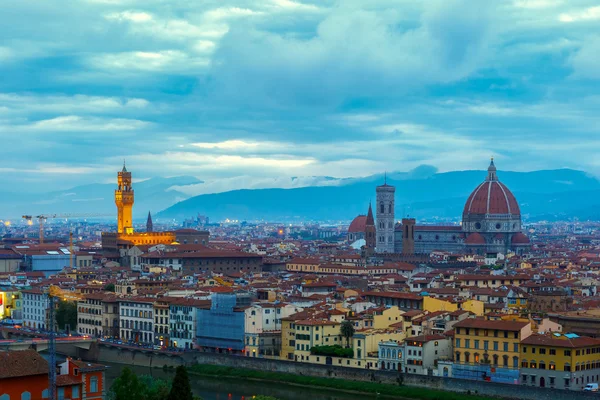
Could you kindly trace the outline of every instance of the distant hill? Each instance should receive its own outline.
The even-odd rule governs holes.
[[[182,219],[199,213],[210,216],[214,221],[223,219],[256,220],[260,219],[289,221],[294,220],[349,220],[359,214],[366,212],[369,202],[375,199],[375,186],[383,182],[383,174],[364,178],[345,179],[337,186],[308,187],[291,189],[271,189],[237,190],[214,194],[206,194],[189,198],[169,207],[157,215],[162,218]],[[598,214],[595,210],[600,208],[600,181],[582,171],[560,169],[528,172],[498,171],[499,179],[508,186],[515,195],[521,206],[522,213],[531,219],[542,218],[586,217]],[[408,173],[390,173],[387,177],[388,183],[396,186],[396,217],[408,214],[419,219],[460,219],[465,201],[473,189],[485,179],[487,171],[463,171],[436,173],[426,166]]]

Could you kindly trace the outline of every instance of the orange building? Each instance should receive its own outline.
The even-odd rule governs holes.
[[[77,361],[67,358],[66,362],[60,365],[60,375],[57,376],[57,398],[71,399],[92,400],[103,400],[106,394],[105,381],[105,374],[106,366],[82,361]]]
[[[34,350],[24,350],[22,351],[16,351],[0,352],[0,399],[15,399],[30,400],[48,398],[48,371],[48,364],[46,360]]]

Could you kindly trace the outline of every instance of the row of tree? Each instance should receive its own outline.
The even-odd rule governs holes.
[[[143,376],[139,377],[132,372],[130,368],[125,367],[118,378],[114,382],[111,386],[109,396],[110,400],[201,400],[200,398],[193,396],[187,369],[183,366],[178,366],[176,370],[175,376],[171,383],[164,380],[154,378],[150,376]]]
[[[115,380],[110,389],[109,396],[109,400],[203,400],[199,397],[193,395],[187,370],[184,366],[178,366],[176,370],[174,379],[170,382],[161,379],[157,379],[148,375],[144,375],[140,377],[134,374],[130,368],[126,367],[122,370],[121,375]],[[253,400],[279,400],[273,397],[260,395],[258,396],[253,396]]]

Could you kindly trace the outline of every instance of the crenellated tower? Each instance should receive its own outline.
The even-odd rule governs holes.
[[[132,188],[132,183],[131,172],[128,172],[124,162],[122,171],[118,172],[118,189],[115,190],[115,203],[117,207],[118,233],[123,234],[129,234],[133,233],[132,210],[134,202],[134,192]]]

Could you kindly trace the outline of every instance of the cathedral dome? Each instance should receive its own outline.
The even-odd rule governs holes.
[[[505,185],[498,181],[496,174],[496,168],[492,159],[488,172],[488,178],[474,190],[468,198],[463,211],[463,218],[475,215],[500,215],[520,217],[520,209],[518,203],[510,190]]]
[[[367,217],[366,215],[359,215],[352,221],[348,229],[348,233],[356,233],[365,232]]]
[[[511,241],[513,245],[529,245],[530,243],[530,241],[528,237],[524,234],[520,232],[518,233],[517,233],[513,236]]]
[[[469,245],[485,245],[486,241],[484,237],[480,234],[476,232],[469,234],[469,236],[465,239],[465,243]]]

